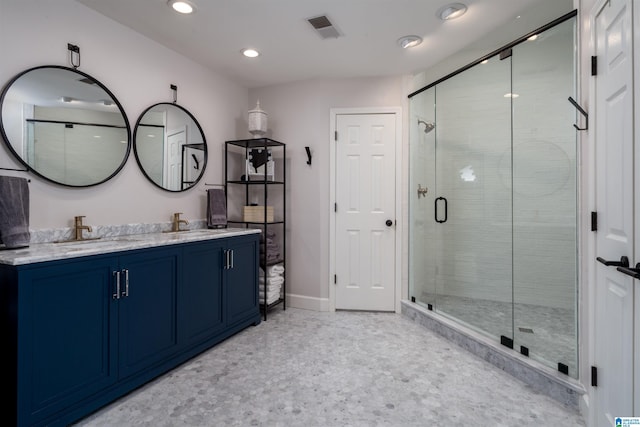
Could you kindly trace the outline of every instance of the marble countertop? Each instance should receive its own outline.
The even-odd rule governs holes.
[[[110,253],[136,249],[147,248],[237,236],[260,233],[260,229],[232,228],[224,229],[198,229],[175,232],[161,232],[141,234],[124,235],[113,237],[106,237],[93,240],[71,241],[55,243],[43,243],[31,244],[28,248],[0,250],[0,264],[13,265],[20,265],[55,260]]]

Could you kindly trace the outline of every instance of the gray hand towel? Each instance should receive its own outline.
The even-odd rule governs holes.
[[[4,243],[6,248],[15,248],[28,246],[30,242],[29,221],[29,194],[28,181],[24,178],[5,176],[0,176],[0,243]]]
[[[227,224],[226,199],[224,191],[222,188],[207,189],[207,228],[218,228],[225,227]]]

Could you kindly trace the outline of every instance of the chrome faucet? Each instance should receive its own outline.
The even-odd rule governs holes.
[[[172,230],[170,230],[174,232],[179,231],[185,231],[180,229],[180,225],[181,223],[187,225],[190,223],[187,220],[179,218],[182,213],[174,213],[173,215],[172,226]]]
[[[83,230],[87,230],[88,232],[92,232],[92,230],[91,226],[85,225],[83,225],[83,218],[86,216],[75,216],[74,233],[74,240],[86,240],[83,236]]]

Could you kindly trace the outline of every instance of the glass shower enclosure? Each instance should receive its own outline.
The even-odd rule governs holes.
[[[577,377],[577,180],[576,111],[567,98],[576,96],[576,21],[574,12],[495,54],[425,88],[410,96],[410,210],[409,293],[415,302],[466,327],[483,334],[539,362]]]

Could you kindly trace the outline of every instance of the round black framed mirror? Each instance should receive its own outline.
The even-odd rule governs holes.
[[[136,124],[134,131],[133,143],[136,160],[144,175],[155,185],[167,191],[178,192],[187,190],[195,185],[202,177],[206,168],[207,160],[207,146],[205,137],[199,123],[191,113],[181,106],[174,103],[157,103],[146,109],[140,116]]]
[[[126,163],[131,147],[131,129],[124,110],[114,95],[101,83],[91,76],[76,69],[61,66],[49,65],[29,69],[15,76],[3,89],[1,97],[0,129],[4,140],[9,149],[28,170],[51,182],[72,187],[87,187],[100,184],[114,177]]]

